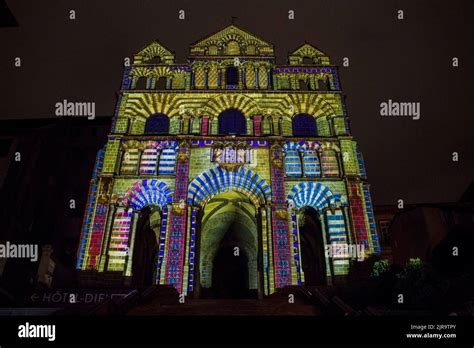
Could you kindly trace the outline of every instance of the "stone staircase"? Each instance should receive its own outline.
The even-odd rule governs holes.
[[[358,315],[352,308],[341,299],[336,296],[330,296],[323,287],[290,286],[279,290],[275,293],[263,299],[198,299],[186,298],[184,303],[178,303],[179,296],[175,289],[170,286],[160,286],[151,287],[141,291],[134,291],[120,300],[110,300],[99,305],[90,311],[89,314],[98,315],[166,316],[308,316],[331,315],[341,316]]]

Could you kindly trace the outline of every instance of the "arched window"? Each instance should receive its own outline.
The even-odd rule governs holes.
[[[123,154],[120,171],[121,174],[136,174],[137,172],[138,164],[140,156],[140,151],[136,148],[130,148],[132,149],[127,149]]]
[[[254,55],[256,54],[256,50],[255,45],[248,45],[246,50],[246,54],[250,55]]]
[[[159,113],[151,116],[147,119],[145,126],[145,134],[168,134],[169,130],[169,117],[164,114]]]
[[[306,149],[303,154],[303,159],[304,173],[306,177],[319,177],[321,173],[320,172],[320,166],[317,153],[316,150],[308,149]]]
[[[217,46],[213,45],[209,46],[208,50],[208,54],[211,55],[216,55],[218,54],[218,50]]]
[[[175,174],[176,155],[176,151],[175,150],[171,148],[167,148],[167,149],[162,150],[161,154],[159,158],[159,163],[158,174],[161,175],[171,175]]]
[[[302,175],[302,168],[300,155],[298,150],[294,148],[291,148],[286,150],[285,159],[285,175],[288,177],[301,177]]]
[[[227,88],[236,88],[239,82],[239,77],[238,70],[237,68],[232,66],[227,68],[225,74],[225,78],[227,86]]]
[[[321,159],[322,171],[325,176],[339,176],[339,168],[336,151],[332,150],[327,149],[329,150],[323,150]]]
[[[318,90],[323,91],[330,91],[331,89],[329,79],[326,77],[324,80],[320,79],[318,81]]]
[[[230,55],[239,55],[240,53],[240,49],[239,45],[237,41],[232,40],[227,43],[227,54]]]
[[[135,85],[135,89],[142,90],[147,89],[147,81],[148,81],[147,77],[144,76],[140,76],[137,80],[136,84]]]
[[[167,89],[167,81],[166,77],[162,76],[160,76],[156,81],[155,89],[156,88],[158,90],[163,90]]]
[[[246,134],[246,121],[245,117],[242,112],[236,109],[229,109],[222,112],[218,117],[218,130],[219,134]]]
[[[316,136],[317,134],[316,127],[316,123],[314,117],[308,114],[298,114],[293,118],[292,123],[293,136]]]
[[[161,57],[157,55],[158,56],[155,56],[151,58],[150,59],[145,61],[146,64],[159,64],[163,63]]]
[[[309,91],[310,89],[309,85],[305,80],[301,79],[298,80],[299,86],[299,90],[302,91]]]
[[[154,148],[148,148],[143,151],[141,158],[140,168],[139,170],[140,174],[146,174],[150,175],[152,174],[156,174],[157,164],[159,153],[158,149]]]

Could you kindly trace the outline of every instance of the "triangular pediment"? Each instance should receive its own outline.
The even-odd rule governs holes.
[[[315,64],[329,64],[329,59],[328,55],[316,47],[308,43],[304,43],[292,52],[290,53],[289,57],[289,61],[291,65],[296,65],[301,64],[304,58],[311,58]]]
[[[193,43],[190,47],[191,55],[233,55],[237,56],[242,55],[274,55],[274,48],[272,44],[232,24],[208,36]]]
[[[173,52],[172,52],[156,40],[155,40],[140,50],[134,57],[134,64],[145,64],[153,60],[154,58],[159,57],[162,64],[173,64],[175,56]]]

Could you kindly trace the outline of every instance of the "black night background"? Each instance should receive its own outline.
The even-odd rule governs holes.
[[[457,320],[458,329],[443,328],[436,333],[458,333],[457,339],[444,338],[440,343],[467,342],[474,312],[474,252],[474,171],[473,24],[474,2],[469,0],[436,1],[378,0],[239,1],[65,0],[0,0],[0,218],[2,222],[0,241],[39,245],[38,262],[0,258],[0,319],[28,314],[46,318],[62,315],[69,318],[91,314],[104,317],[133,316],[201,316],[205,317],[233,315],[292,318],[352,316],[375,321],[380,335],[383,330],[380,323],[388,317],[406,318],[394,324],[396,334],[386,338],[389,342],[408,342],[405,334],[419,332],[408,324],[427,323],[436,316]],[[90,184],[97,151],[107,143],[123,80],[124,61],[155,40],[174,53],[176,63],[189,64],[189,45],[232,24],[274,44],[276,65],[285,65],[289,54],[306,42],[328,55],[332,64],[337,66],[352,136],[363,153],[381,252],[352,268],[346,280],[338,283],[300,287],[292,285],[265,299],[215,302],[210,299],[192,300],[181,306],[173,286],[142,289],[101,284],[95,288],[81,284],[75,269]],[[55,116],[55,104],[64,100],[95,103],[95,119]],[[381,117],[381,104],[387,100],[420,103],[420,117]],[[67,297],[72,293],[91,300],[88,306],[75,305],[62,300],[55,304],[49,300],[56,290]],[[8,334],[18,344],[16,321]],[[397,302],[400,291],[412,299],[404,304]],[[62,327],[73,332],[73,323],[83,326],[78,319]],[[295,293],[295,305],[281,304]],[[185,19],[179,19],[179,10],[185,10]],[[15,161],[16,153],[21,153],[22,161]],[[75,209],[70,209],[70,199],[75,200]],[[70,19],[70,10],[75,10],[75,19]],[[294,11],[294,19],[288,19],[289,11]],[[21,67],[14,64],[20,57]]]

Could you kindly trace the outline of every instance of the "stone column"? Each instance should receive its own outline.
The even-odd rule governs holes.
[[[134,211],[132,217],[130,235],[129,233],[128,250],[125,265],[125,276],[128,277],[132,276],[132,266],[133,258],[134,244],[136,233],[136,229],[139,216],[139,213],[136,211]]]

